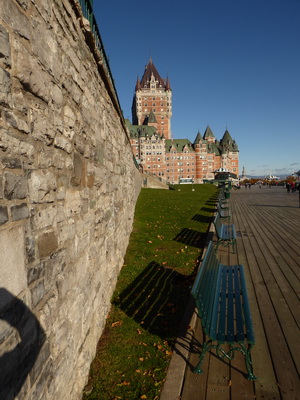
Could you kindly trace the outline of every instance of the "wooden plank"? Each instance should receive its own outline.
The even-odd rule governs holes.
[[[239,352],[230,363],[218,359],[214,353],[206,356],[203,366],[204,374],[199,376],[192,373],[189,365],[186,372],[186,378],[182,395],[183,400],[225,399],[288,400],[298,399],[300,391],[299,371],[300,367],[299,331],[300,317],[300,249],[299,242],[300,232],[299,219],[300,215],[298,194],[287,194],[283,188],[260,189],[252,185],[251,190],[232,191],[229,204],[233,222],[237,232],[237,251],[234,255],[231,247],[218,246],[218,257],[221,263],[227,265],[243,264],[250,306],[254,327],[256,343],[252,351],[252,357],[254,373],[258,378],[256,382],[247,381],[244,357]],[[199,362],[196,353],[192,352],[188,363],[194,366]]]
[[[194,338],[192,342],[192,348],[190,351],[190,356],[187,365],[183,389],[181,395],[181,400],[189,400],[194,399],[201,400],[205,400],[206,398],[207,377],[208,375],[210,354],[208,353],[205,358],[202,365],[203,374],[199,375],[194,373],[193,371],[197,364],[199,360],[199,353],[202,349],[203,341],[203,333],[200,321],[198,317],[197,321],[194,334]]]
[[[273,306],[275,310],[285,338],[294,362],[297,366],[298,371],[300,371],[300,343],[298,339],[300,336],[299,326],[294,318],[289,305],[299,313],[299,308],[295,307],[295,298],[291,286],[286,287],[287,282],[280,273],[270,250],[270,243],[266,235],[262,235],[263,229],[261,226],[255,225],[252,220],[250,227],[254,233],[255,231],[256,251],[256,255],[265,284]],[[285,298],[282,294],[282,286],[285,285]],[[277,280],[275,279],[277,274]]]
[[[284,297],[280,296],[280,291],[272,273],[270,268],[273,267],[271,253],[267,254],[271,241],[262,243],[264,239],[260,234],[262,230],[266,230],[267,226],[262,219],[255,221],[256,226],[254,226],[252,220],[255,213],[252,209],[250,212],[243,207],[239,210],[240,205],[236,207],[239,213],[236,220],[240,221],[247,220],[239,231],[244,231],[245,235],[240,235],[244,243],[248,240],[245,258],[249,261],[252,249],[252,260],[250,260],[252,275],[255,291],[259,304],[264,304],[260,308],[263,323],[267,336],[276,373],[278,374],[279,384],[283,398],[293,398],[295,391],[293,388],[299,386],[299,378],[289,351],[288,344],[295,348],[297,341],[292,340],[298,335],[290,315],[286,318]],[[287,345],[282,329],[285,329],[289,336]],[[290,328],[285,328],[286,322],[293,324]],[[276,316],[279,312],[281,319]],[[283,365],[287,366],[284,372]],[[267,290],[263,287],[265,283]],[[279,218],[278,211],[276,217]],[[264,252],[261,251],[263,246]]]
[[[279,399],[281,398],[277,384],[271,356],[269,352],[268,344],[259,307],[257,301],[256,295],[254,287],[256,283],[260,284],[259,279],[253,280],[252,271],[257,268],[256,260],[250,244],[249,237],[250,232],[247,220],[243,217],[245,211],[242,209],[240,204],[234,203],[233,206],[233,213],[235,217],[234,221],[237,229],[240,233],[237,240],[237,246],[238,262],[245,266],[245,273],[247,281],[247,287],[249,299],[255,332],[256,344],[252,351],[252,358],[254,373],[259,379],[254,383],[257,399]]]

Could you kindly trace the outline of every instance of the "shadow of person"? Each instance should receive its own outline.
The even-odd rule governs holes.
[[[4,288],[0,288],[0,350],[4,349],[0,357],[0,399],[10,400],[14,399],[20,391],[37,358],[42,346],[45,341],[45,334],[37,319],[24,303]],[[10,342],[14,343],[12,344],[8,347]]]

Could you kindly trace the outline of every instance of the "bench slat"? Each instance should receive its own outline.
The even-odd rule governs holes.
[[[234,300],[233,283],[233,279],[232,268],[228,268],[227,270],[228,276],[228,293],[227,291],[228,308],[227,313],[228,311],[227,320],[227,342],[232,343],[235,341],[234,328]]]
[[[244,295],[243,298],[243,302],[244,314],[246,330],[247,340],[250,344],[255,344],[255,339],[253,326],[248,297],[247,293],[246,284],[244,273],[244,269],[242,269],[241,272],[241,284]]]
[[[226,269],[222,268],[222,281],[220,299],[220,315],[219,320],[218,335],[217,339],[220,343],[224,343],[225,341],[226,324],[227,308],[226,300],[227,294],[227,273]]]
[[[195,300],[197,306],[203,329],[207,338],[204,344],[195,372],[202,373],[201,366],[206,352],[213,348],[217,348],[217,355],[226,357],[231,360],[235,351],[240,351],[244,354],[248,375],[248,379],[253,380],[257,378],[253,375],[250,351],[255,342],[254,333],[246,287],[244,269],[242,265],[237,265],[227,266],[219,263],[212,242],[210,242],[200,267],[191,292]],[[220,347],[224,343],[230,344],[230,349],[228,353]],[[238,344],[239,348],[232,346],[234,343]],[[249,343],[246,349],[245,342]],[[218,344],[213,344],[216,340]]]
[[[238,265],[233,267],[234,269],[234,278],[235,294],[236,326],[236,342],[242,342],[245,340],[244,329],[244,311],[242,307],[241,296],[244,296],[244,292],[242,290],[240,276],[241,278],[241,270],[243,270],[243,266],[242,265]]]

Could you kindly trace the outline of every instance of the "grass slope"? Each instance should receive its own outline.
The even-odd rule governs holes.
[[[119,276],[105,330],[99,342],[96,356],[91,367],[89,382],[83,395],[83,400],[117,400],[158,399],[166,374],[178,328],[186,306],[195,270],[205,242],[207,230],[214,210],[211,202],[217,190],[213,185],[193,185],[194,191],[190,185],[175,186],[178,190],[164,190],[142,189],[136,206],[134,224],[123,267]]]

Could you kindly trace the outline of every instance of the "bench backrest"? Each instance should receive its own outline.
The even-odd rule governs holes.
[[[206,252],[199,271],[195,280],[191,293],[195,300],[199,313],[203,327],[207,335],[214,338],[214,332],[218,316],[217,315],[218,312],[215,297],[219,295],[219,291],[221,276],[221,271],[219,266],[219,262],[216,256],[212,242],[210,242]]]
[[[222,224],[219,212],[218,211],[213,222],[218,236],[221,237],[222,235]]]
[[[230,343],[244,341],[246,337],[249,343],[255,343],[255,339],[246,286],[243,265],[238,265],[228,266],[220,264],[217,258],[214,247],[212,242],[210,242],[194,283],[191,293],[195,300],[196,304],[204,331],[211,339]]]

